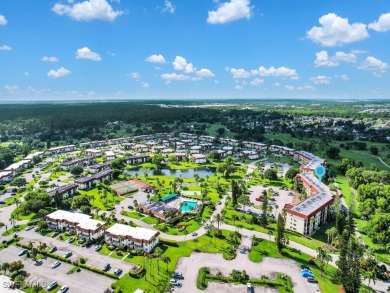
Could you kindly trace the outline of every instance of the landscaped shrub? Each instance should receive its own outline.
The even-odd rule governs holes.
[[[160,243],[170,246],[174,246],[177,247],[178,245],[177,241],[168,239],[160,238]]]
[[[108,245],[107,248],[108,250],[113,251],[115,248],[116,247],[112,245]]]
[[[141,266],[134,270],[135,269],[133,269],[129,271],[129,276],[134,278],[138,278],[138,279],[142,277],[146,271],[144,267],[142,266]]]

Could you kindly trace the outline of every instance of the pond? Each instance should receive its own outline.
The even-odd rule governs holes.
[[[152,176],[169,176],[176,177],[189,178],[193,178],[195,174],[198,174],[200,178],[204,178],[207,176],[211,176],[215,174],[215,169],[211,168],[202,167],[198,168],[181,170],[175,170],[167,168],[155,169],[150,169],[149,171],[149,175]],[[144,175],[142,170],[139,168],[134,168],[136,169],[126,170],[125,169],[124,174],[135,176],[137,173],[140,177]]]

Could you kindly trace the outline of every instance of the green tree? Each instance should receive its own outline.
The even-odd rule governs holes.
[[[293,168],[288,169],[288,170],[285,175],[285,178],[288,179],[293,180],[295,177],[299,172],[299,170],[295,168],[291,167]]]
[[[278,180],[278,178],[276,170],[272,169],[267,169],[264,173],[264,178],[270,180],[274,181],[277,180]]]
[[[163,166],[164,158],[162,155],[163,154],[157,154],[153,155],[151,162],[156,165],[156,169],[160,169]]]
[[[268,196],[266,192],[265,192],[263,197],[262,208],[261,207],[262,212],[260,218],[260,224],[264,227],[266,227],[268,223],[267,213],[268,211],[268,205],[269,207],[268,200]]]
[[[275,240],[277,247],[278,251],[281,253],[286,246],[288,242],[288,241],[285,234],[285,223],[283,218],[281,214],[279,214],[278,217],[277,224],[277,228],[276,233]]]
[[[245,207],[247,206],[251,206],[252,204],[252,203],[248,195],[244,194],[243,194],[237,199],[237,203],[241,205],[242,206],[244,211],[245,211]]]
[[[162,259],[163,262],[166,263],[166,270],[168,273],[168,266],[171,261],[171,258],[168,256],[163,256]]]
[[[73,167],[70,169],[70,173],[75,176],[78,176],[83,173],[84,169],[83,171],[83,167],[79,166],[74,166],[76,167]]]
[[[316,260],[318,261],[318,265],[322,276],[325,270],[325,267],[332,259],[331,255],[326,252],[322,247],[317,247],[316,251],[317,253]]]

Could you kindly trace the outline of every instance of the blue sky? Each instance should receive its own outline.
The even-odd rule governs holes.
[[[389,75],[390,67],[390,3],[385,0],[331,0],[327,1],[307,0],[294,1],[280,0],[142,0],[64,0],[60,1],[2,0],[0,8],[0,101],[36,100],[155,99],[174,99],[275,98],[346,99],[389,98],[390,86]]]

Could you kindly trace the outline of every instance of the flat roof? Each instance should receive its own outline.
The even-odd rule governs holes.
[[[155,237],[160,233],[157,231],[145,228],[138,227],[134,227],[127,225],[115,223],[113,226],[106,230],[106,233],[109,233],[118,236],[129,236],[133,238],[149,241],[154,237]]]
[[[78,188],[78,185],[72,183],[70,184],[66,184],[68,185],[61,186],[50,191],[47,193],[51,196],[54,196],[56,193],[57,192],[60,194],[64,193],[73,189]]]
[[[177,194],[173,193],[171,194],[170,194],[161,198],[161,201],[165,202],[166,201],[173,198],[177,197]]]
[[[96,220],[94,219],[89,215],[78,213],[62,210],[58,210],[46,216],[53,220],[65,220],[72,223],[77,223],[77,227],[88,230],[95,230],[99,228],[100,226],[105,225],[103,221]]]

